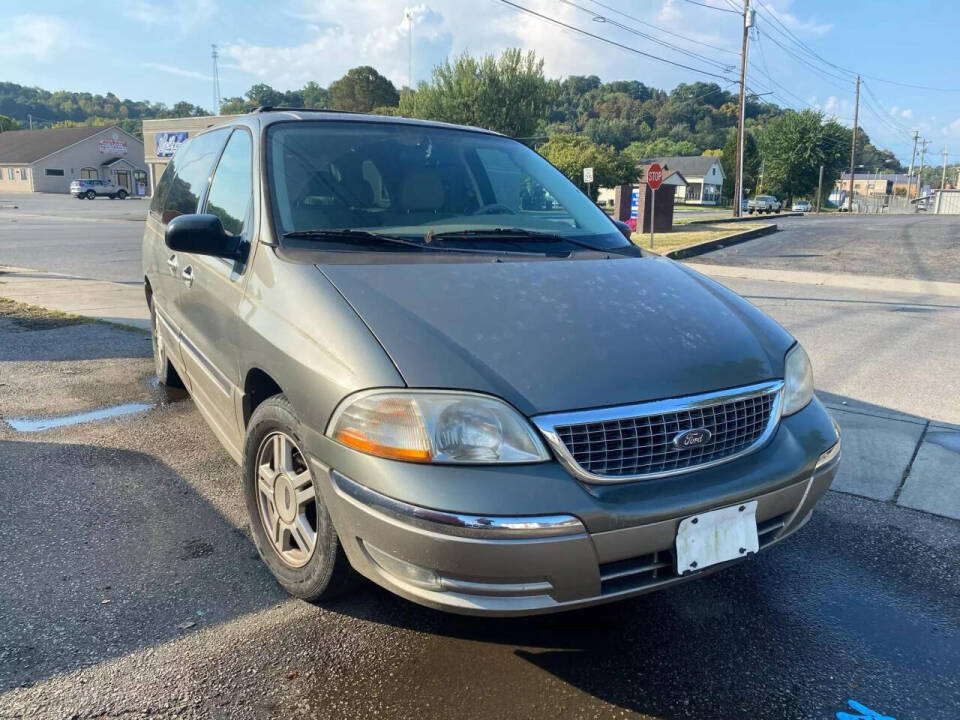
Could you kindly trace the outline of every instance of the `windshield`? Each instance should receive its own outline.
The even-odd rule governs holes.
[[[472,230],[457,240],[477,244],[484,238],[484,231],[509,229],[557,235],[600,250],[630,246],[605,214],[542,157],[516,140],[477,132],[380,122],[309,121],[271,124],[267,138],[267,170],[274,220],[279,236],[307,231],[348,229],[421,239]]]

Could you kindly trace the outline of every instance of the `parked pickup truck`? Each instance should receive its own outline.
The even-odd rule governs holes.
[[[129,195],[126,189],[108,180],[92,179],[81,179],[72,181],[70,187],[70,194],[79,199],[88,199],[92,200],[99,196],[105,196],[111,199],[116,198],[123,200]]]
[[[759,195],[748,202],[747,207],[748,214],[755,212],[759,214],[764,213],[770,213],[774,212],[780,214],[782,203],[772,195]]]

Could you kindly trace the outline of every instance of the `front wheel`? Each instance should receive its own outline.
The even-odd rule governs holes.
[[[159,383],[164,386],[178,388],[183,388],[184,384],[169,359],[165,342],[162,335],[159,331],[157,313],[151,301],[151,321],[153,352],[155,365],[155,370]]]
[[[125,200],[128,194],[125,190],[121,189],[117,193],[116,197],[121,200]]]
[[[96,197],[96,192],[92,190],[88,190],[85,194],[85,197],[89,200],[94,200]]]
[[[344,552],[307,460],[299,433],[301,422],[286,397],[281,394],[269,398],[259,405],[250,419],[243,449],[242,466],[243,491],[253,539],[261,558],[282,587],[292,595],[311,602],[332,598],[349,588],[355,575]]]

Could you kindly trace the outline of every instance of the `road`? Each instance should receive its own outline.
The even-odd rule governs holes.
[[[143,403],[143,409],[121,418],[27,433],[0,422],[0,609],[0,718],[195,717],[199,718],[432,717],[784,719],[833,718],[853,700],[897,720],[954,720],[960,705],[960,565],[960,522],[902,506],[915,469],[933,444],[924,440],[941,423],[959,423],[960,300],[948,298],[732,278],[723,280],[797,334],[812,355],[818,388],[847,434],[843,473],[806,528],[774,549],[721,573],[662,592],[590,610],[541,618],[489,620],[451,616],[414,606],[364,582],[352,596],[320,608],[287,598],[260,564],[247,533],[236,468],[184,395],[162,393],[154,386],[148,337],[103,324],[63,324],[62,319],[0,318],[0,415],[7,419],[56,416],[126,403]],[[877,447],[858,448],[851,441],[864,422],[876,429]],[[934,250],[918,244],[925,266],[937,263]]]
[[[93,200],[78,200],[66,195],[8,195],[0,196],[0,265],[24,267],[117,282],[143,282],[140,267],[140,246],[148,201],[131,198],[123,201],[104,198]],[[17,209],[9,207],[10,203],[17,204]]]
[[[781,230],[776,234],[700,256],[696,261],[720,264],[825,272],[838,272],[935,281],[960,282],[960,225],[955,216],[897,215],[861,215],[831,214],[822,216],[786,217],[774,218]]]

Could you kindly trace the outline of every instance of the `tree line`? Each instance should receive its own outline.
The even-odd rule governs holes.
[[[488,128],[527,141],[581,187],[583,166],[594,167],[594,194],[599,187],[635,180],[637,162],[654,157],[709,154],[720,157],[728,180],[724,185],[725,200],[731,199],[735,162],[738,95],[706,82],[684,83],[667,92],[635,80],[603,82],[596,76],[544,77],[543,62],[533,53],[511,48],[496,56],[475,57],[465,54],[439,64],[416,88],[398,87],[371,66],[355,67],[325,88],[312,80],[300,89],[282,91],[260,82],[242,96],[225,98],[219,110],[223,114],[243,113],[259,106],[313,107],[423,118]],[[809,197],[816,189],[820,165],[824,165],[824,185],[829,188],[849,162],[851,131],[817,111],[785,109],[751,96],[747,98],[744,155],[744,186],[756,192],[762,172],[762,190],[786,199]],[[203,108],[182,101],[173,105],[119,99],[110,92],[106,96],[27,88],[11,83],[0,83],[0,119],[0,129],[23,123],[28,112],[44,125],[117,123],[138,136],[142,119],[209,114]],[[875,147],[862,128],[857,139],[857,164],[884,172],[905,171],[892,151]]]

